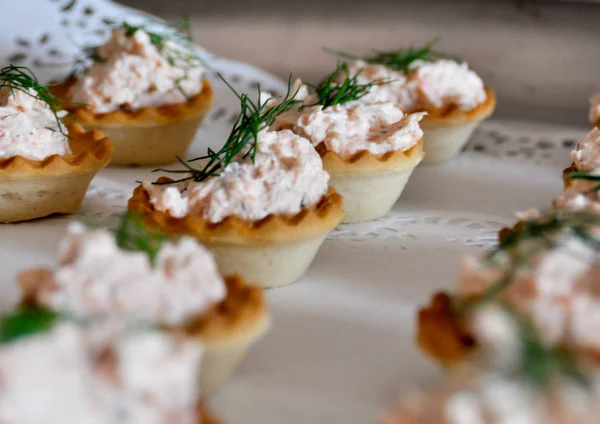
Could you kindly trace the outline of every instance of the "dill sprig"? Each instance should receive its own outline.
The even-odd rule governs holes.
[[[564,179],[574,179],[591,181],[600,182],[600,174],[592,173],[592,171],[591,171],[585,170],[587,171],[575,171],[567,173],[564,175]]]
[[[571,179],[576,180],[580,180],[599,183],[592,188],[580,194],[588,195],[600,191],[600,175],[594,171],[588,170],[583,171],[575,171],[564,174],[563,177],[566,180]]]
[[[365,96],[373,86],[392,82],[384,80],[375,80],[365,84],[359,84],[358,79],[360,72],[353,76],[350,76],[349,68],[347,64],[338,62],[335,71],[322,80],[318,85],[309,85],[315,92],[319,99],[317,103],[303,106],[304,107],[320,105],[324,108],[357,100]],[[339,79],[343,75],[345,79],[339,83]]]
[[[130,251],[138,251],[145,252],[149,257],[151,264],[155,264],[156,259],[164,241],[168,238],[158,231],[152,230],[145,227],[141,218],[137,215],[129,213],[122,214],[118,228],[114,232],[116,244],[122,249]]]
[[[600,235],[591,233],[590,228],[600,226],[600,216],[586,211],[555,211],[543,215],[535,219],[523,221],[505,233],[497,248],[487,254],[484,263],[488,266],[499,266],[503,274],[481,296],[474,300],[467,300],[460,309],[468,310],[485,303],[492,301],[513,282],[517,274],[522,268],[530,266],[530,261],[543,251],[563,246],[563,240],[570,237],[575,237],[585,244],[590,250],[596,253],[600,253]]]
[[[9,65],[0,69],[0,89],[8,88],[14,96],[14,91],[20,91],[34,98],[47,104],[56,119],[57,127],[62,135],[69,137],[57,113],[63,109],[64,100],[57,97],[51,92],[48,85],[41,84],[33,72],[29,68],[22,66]],[[32,90],[35,94],[31,94]]]
[[[440,40],[436,38],[422,47],[411,47],[389,51],[383,51],[375,50],[373,55],[369,56],[363,56],[355,55],[344,52],[326,49],[327,52],[334,54],[342,59],[353,60],[361,60],[370,64],[380,64],[397,71],[408,73],[412,64],[416,61],[426,61],[430,62],[439,59],[446,58],[456,60],[456,58],[450,55],[434,50],[433,47]]]
[[[504,310],[511,316],[520,342],[520,351],[516,363],[509,364],[510,369],[504,370],[514,377],[521,377],[539,389],[548,388],[557,377],[567,377],[581,384],[585,385],[589,382],[572,352],[564,348],[551,345],[544,341],[538,329],[528,320],[519,315],[505,305]]]
[[[276,98],[272,97],[265,100],[262,99],[260,86],[257,87],[258,93],[258,98],[256,102],[252,101],[247,94],[239,94],[219,73],[219,76],[232,91],[240,101],[240,112],[223,147],[217,152],[209,149],[207,155],[186,161],[177,156],[177,160],[185,167],[181,170],[157,169],[153,172],[161,172],[187,174],[191,176],[165,183],[158,182],[154,184],[171,184],[189,181],[201,182],[212,176],[218,175],[220,171],[232,162],[250,157],[254,163],[258,145],[258,133],[264,128],[272,125],[278,115],[288,110],[298,101],[294,100],[298,90],[292,93],[292,76],[289,77],[286,95],[272,104]],[[202,167],[196,168],[190,164],[197,161],[206,161]]]
[[[20,308],[7,315],[0,317],[0,342],[11,342],[15,340],[49,330],[61,317],[60,313],[42,309]]]

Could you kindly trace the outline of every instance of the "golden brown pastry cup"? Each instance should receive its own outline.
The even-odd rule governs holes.
[[[463,111],[454,106],[443,109],[432,108],[415,110],[410,112],[425,112],[429,113],[421,120],[420,125],[424,132],[424,147],[425,157],[422,164],[434,164],[444,162],[456,155],[464,148],[474,131],[480,122],[492,115],[495,109],[496,103],[495,90],[486,87],[487,100],[472,110]]]
[[[225,298],[194,319],[190,320],[185,326],[174,328],[165,327],[165,330],[200,339],[204,348],[199,385],[201,394],[205,395],[217,389],[227,380],[250,349],[269,329],[270,323],[265,296],[262,290],[248,285],[239,276],[225,277],[227,293]],[[36,268],[21,273],[18,278],[22,293],[21,304],[31,307],[41,307],[37,301],[37,294],[42,287],[54,284],[52,269]]]
[[[248,222],[234,216],[229,217],[218,223],[211,223],[199,216],[188,215],[182,218],[173,218],[166,212],[155,210],[146,191],[140,184],[135,190],[128,204],[128,210],[139,214],[147,225],[158,229],[163,233],[174,236],[187,235],[194,237],[211,250],[215,254],[221,273],[226,275],[238,274],[251,284],[264,288],[281,286],[292,283],[302,277],[313,260],[320,246],[329,232],[335,228],[343,219],[342,197],[331,188],[315,206],[302,209],[296,216],[289,217],[273,214],[255,222]],[[171,180],[163,177],[158,182],[166,182]]]
[[[87,106],[76,106],[66,103],[65,107],[70,113],[64,118],[68,122],[75,122],[84,126],[88,130],[100,130],[115,142],[115,146],[110,165],[121,166],[146,166],[159,165],[173,162],[176,156],[184,156],[195,135],[198,128],[213,102],[214,96],[211,84],[208,80],[204,80],[202,90],[185,103],[170,104],[157,107],[148,107],[133,111],[122,110],[101,114],[93,113]],[[54,94],[62,98],[68,99],[70,89],[75,82],[73,77],[63,83],[51,87]]]
[[[21,156],[17,156],[7,159],[0,159],[0,223],[6,223],[24,221],[45,217],[54,214],[70,214],[75,212],[81,204],[90,183],[95,174],[108,163],[113,147],[113,142],[98,131],[86,132],[82,126],[75,124],[67,126],[71,138],[69,142],[72,154],[67,156],[53,155],[43,160],[31,160]]]
[[[466,359],[476,351],[476,342],[468,327],[457,315],[453,309],[452,300],[448,294],[441,292],[434,295],[429,305],[419,310],[418,317],[417,340],[422,350],[441,364],[444,368],[449,369]]]
[[[417,144],[408,150],[404,151],[399,150],[380,155],[375,155],[367,151],[361,151],[348,158],[344,158],[333,151],[325,150],[322,144],[316,147],[321,156],[324,168],[331,176],[330,183],[344,199],[344,223],[353,223],[377,219],[388,213],[401,195],[408,180],[414,169],[423,159],[423,145],[421,139]]]

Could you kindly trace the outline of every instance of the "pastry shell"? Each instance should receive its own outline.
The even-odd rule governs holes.
[[[221,273],[225,275],[239,274],[247,281],[260,287],[274,287],[289,284],[300,278],[306,271],[328,233],[342,221],[343,215],[342,198],[332,187],[314,207],[303,209],[293,217],[270,215],[257,222],[249,222],[233,216],[214,224],[198,216],[189,215],[183,218],[173,218],[168,213],[155,210],[146,191],[142,186],[137,186],[128,204],[128,210],[140,214],[146,224],[170,235],[188,235],[194,237],[215,253]],[[158,182],[171,181],[163,177]]]
[[[65,108],[71,113],[65,118],[69,121],[79,123],[89,130],[100,130],[115,142],[115,148],[110,164],[118,166],[145,166],[165,164],[173,162],[176,156],[183,156],[194,138],[198,127],[213,103],[214,95],[211,83],[207,80],[203,80],[203,90],[184,103],[165,105],[158,107],[147,107],[131,112],[122,110],[99,114],[94,113],[85,106],[74,106],[66,103]],[[70,88],[76,82],[73,77],[63,83],[51,87],[54,94],[62,98],[68,98]]]
[[[204,355],[202,361],[199,385],[201,394],[205,395],[217,389],[229,377],[246,354],[249,348],[259,340],[267,331],[270,325],[265,296],[262,290],[250,286],[237,276],[232,276],[224,278],[227,289],[227,295],[222,301],[214,305],[196,318],[191,320],[184,326],[175,328],[165,327],[165,330],[200,339],[204,347]],[[21,304],[30,307],[40,307],[36,299],[38,291],[42,286],[53,284],[53,274],[51,270],[46,268],[36,268],[21,273],[18,278],[22,293]]]
[[[448,294],[440,292],[434,295],[429,305],[419,310],[417,336],[418,343],[422,350],[438,361],[444,368],[448,369],[464,360],[476,351],[476,343],[466,324],[457,315],[453,310],[452,299]]]
[[[47,216],[55,213],[64,214],[74,213],[82,202],[90,182],[96,173],[108,163],[113,147],[113,142],[98,131],[85,132],[82,126],[75,124],[67,126],[71,138],[69,142],[72,154],[67,156],[53,155],[43,160],[31,160],[21,156],[17,156],[7,159],[0,159],[0,222],[5,223],[30,220]]]
[[[208,409],[204,403],[200,403],[197,407],[197,414],[198,420],[197,424],[222,424],[222,422]]]
[[[412,172],[423,159],[423,143],[420,139],[417,144],[408,150],[404,151],[399,150],[380,155],[375,155],[367,151],[361,151],[348,158],[344,158],[332,151],[326,150],[322,144],[316,147],[323,161],[323,167],[331,176],[330,184],[340,193],[344,200],[344,223],[352,223],[376,219],[381,217],[388,213],[400,196]]]
[[[466,144],[479,123],[490,116],[494,111],[496,104],[495,90],[486,87],[487,100],[470,111],[463,111],[454,106],[443,109],[419,109],[418,112],[425,112],[429,113],[421,120],[420,125],[424,132],[424,147],[425,155],[424,164],[433,164],[446,161],[457,154]]]

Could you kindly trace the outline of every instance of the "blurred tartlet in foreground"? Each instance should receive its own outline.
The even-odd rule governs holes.
[[[534,424],[597,424],[600,413],[600,376],[595,368],[578,358],[571,352],[548,344],[528,321],[519,317],[500,305],[483,306],[473,315],[474,331],[481,344],[480,353],[467,364],[463,364],[442,383],[434,389],[423,392],[416,392],[404,398],[400,406],[383,420],[383,424],[458,424],[475,423],[498,424],[511,423]]]
[[[22,304],[30,308],[54,311],[78,318],[107,318],[124,320],[133,319],[159,326],[167,333],[185,335],[186,339],[197,340],[203,344],[204,352],[200,386],[202,393],[215,389],[227,378],[252,345],[266,333],[269,323],[265,299],[261,290],[247,286],[241,279],[235,276],[221,278],[212,255],[191,237],[170,241],[158,234],[146,231],[135,217],[124,216],[115,235],[107,230],[88,230],[83,225],[74,223],[69,228],[69,232],[59,245],[59,263],[56,269],[38,268],[23,272],[19,277],[22,293]]]
[[[425,156],[423,163],[428,164],[443,162],[457,154],[465,145],[479,123],[494,112],[496,101],[494,90],[485,86],[480,77],[463,62],[458,62],[455,58],[433,50],[434,41],[421,48],[409,48],[392,51],[378,51],[371,56],[362,57],[345,53],[335,53],[349,63],[348,75],[356,78],[360,84],[374,84],[361,102],[392,102],[406,113],[427,112],[421,123],[424,132],[423,145]]]
[[[145,424],[149,423],[174,424],[214,424],[218,422],[198,400],[197,378],[203,353],[202,344],[195,339],[183,338],[136,323],[111,320],[88,320],[80,321],[48,311],[21,309],[0,318],[0,372],[2,379],[0,390],[0,418],[2,422],[65,424],[100,423]]]
[[[241,113],[221,151],[210,152],[206,157],[184,163],[185,168],[177,172],[183,177],[175,181],[163,177],[154,183],[145,182],[135,190],[128,206],[129,210],[141,214],[146,225],[155,227],[170,235],[189,235],[196,238],[214,252],[221,272],[226,275],[238,274],[251,284],[267,287],[281,286],[298,280],[306,271],[327,234],[341,222],[343,216],[341,196],[329,187],[329,174],[324,170],[320,157],[308,140],[287,130],[274,131],[269,128],[276,116],[295,102],[292,93],[288,93],[278,106],[269,107],[259,98],[257,104],[241,94]]]
[[[501,231],[499,247],[479,257],[471,257],[464,260],[462,273],[456,294],[437,293],[430,304],[419,311],[418,342],[424,350],[446,366],[454,366],[477,351],[479,342],[473,333],[473,311],[480,305],[499,300],[504,302],[529,319],[547,343],[558,346],[570,346],[588,356],[597,358],[600,351],[598,335],[600,328],[595,317],[600,315],[600,215],[584,210],[550,210],[546,213],[523,218],[514,228]]]
[[[162,27],[154,29],[149,25],[134,25],[124,22],[119,24],[111,24],[112,36],[105,44],[91,49],[85,65],[61,84],[56,85],[53,90],[56,95],[75,103],[66,104],[65,108],[70,112],[69,121],[79,123],[89,130],[99,130],[115,141],[115,148],[110,165],[142,166],[162,164],[172,162],[176,156],[183,156],[192,140],[200,123],[213,102],[213,93],[210,82],[204,78],[205,70],[200,59],[196,54],[185,28]]]
[[[87,132],[79,125],[65,126],[62,121],[64,114],[60,111],[60,100],[51,94],[48,87],[39,83],[29,69],[22,67],[8,66],[0,70],[0,222],[4,223],[31,220],[57,213],[68,214],[75,212],[80,206],[90,182],[96,173],[107,164],[114,144],[98,131]]]

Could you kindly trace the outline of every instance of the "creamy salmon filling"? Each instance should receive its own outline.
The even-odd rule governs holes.
[[[53,155],[65,156],[71,154],[65,128],[58,121],[47,103],[37,99],[37,93],[30,88],[28,92],[7,88],[3,88],[0,92],[0,159],[7,159],[17,156],[21,156],[31,160],[42,160]]]
[[[194,405],[197,399],[197,377],[203,350],[199,343],[190,339],[178,339],[152,329],[125,330],[123,326],[114,322],[90,323],[81,326],[63,321],[46,332],[24,336],[12,342],[4,342],[0,346],[0,421],[6,423],[34,424],[45,423],[78,424],[86,423],[95,424],[115,423],[128,424],[198,424]]]
[[[218,175],[201,182],[191,182],[176,186],[154,185],[145,181],[144,186],[155,209],[167,212],[172,216],[179,218],[189,215],[200,216],[215,224],[230,216],[235,216],[248,221],[257,221],[271,214],[280,214],[290,216],[297,214],[305,207],[311,207],[320,201],[328,189],[329,175],[323,168],[320,157],[308,140],[287,130],[275,131],[264,129],[258,135],[256,154],[253,161],[250,155],[231,163]]]
[[[533,322],[546,342],[556,345],[568,345],[595,351],[600,350],[600,341],[597,336],[600,329],[600,265],[595,245],[582,236],[577,235],[569,231],[564,231],[557,234],[547,236],[553,244],[551,248],[540,243],[539,238],[533,237],[529,240],[521,240],[516,246],[496,252],[493,259],[484,259],[477,257],[469,257],[464,260],[458,289],[460,296],[479,298],[494,287],[503,284],[503,288],[498,297],[506,302]],[[588,237],[596,239],[600,236],[598,228],[593,225],[585,230]]]
[[[271,128],[275,130],[286,128],[310,140],[315,147],[322,144],[327,150],[335,152],[343,157],[349,157],[361,151],[366,151],[375,155],[380,155],[394,151],[406,151],[416,145],[424,134],[419,124],[426,113],[406,114],[397,106],[390,102],[370,103],[359,100],[326,107],[318,104],[318,96],[299,80],[296,80],[291,90],[296,93],[295,99],[303,103],[279,115]]]
[[[469,362],[464,363],[440,386],[432,390],[414,393],[404,398],[400,408],[389,416],[385,424],[548,424],[596,423],[600,408],[600,375],[574,358],[563,356],[559,359],[553,356],[557,353],[538,339],[539,333],[524,332],[524,321],[508,309],[497,304],[491,304],[478,308],[473,314],[473,330],[480,348],[478,354]],[[528,348],[530,343],[539,343],[540,349],[536,351],[538,356],[533,358]],[[536,368],[550,357],[555,359],[544,369]],[[573,376],[574,370],[586,376],[585,382]],[[563,367],[567,364],[571,368],[568,372]]]
[[[577,384],[567,378],[554,384],[550,390],[541,390],[519,378],[512,378],[491,372],[474,372],[464,371],[455,374],[439,388],[422,392],[415,392],[404,398],[400,408],[388,417],[383,424],[510,424],[514,423],[525,424],[595,424],[600,410],[598,406],[600,399],[600,386],[598,377],[594,376],[593,386],[589,388]]]
[[[72,224],[69,228],[69,233],[62,241],[59,247],[59,264],[57,270],[44,283],[35,288],[36,302],[42,306],[78,317],[131,317],[157,323],[176,326],[202,314],[205,310],[223,299],[226,294],[225,284],[218,271],[213,255],[192,238],[182,238],[177,241],[163,243],[153,265],[147,252],[122,250],[117,244],[113,235],[107,230],[87,230],[80,224]]]
[[[367,151],[378,156],[393,151],[406,151],[416,145],[423,135],[419,123],[425,114],[421,113],[406,115],[396,106],[389,103],[360,104],[362,103],[338,105],[325,108],[321,106],[309,107],[303,109],[294,127],[294,131],[307,138],[316,146],[323,144],[327,150],[333,151],[343,157],[349,157],[361,151]]]
[[[572,158],[576,168],[579,170],[589,170],[600,169],[600,129],[595,128],[587,134],[579,143],[576,150],[571,153]]]
[[[431,108],[442,109],[451,106],[455,106],[464,111],[472,110],[487,100],[487,96],[483,82],[479,76],[464,63],[460,63],[450,60],[438,60],[431,62],[418,60],[412,63],[407,73],[396,71],[388,68],[383,65],[371,64],[359,60],[349,63],[349,76],[356,76],[360,84],[376,83],[367,95],[362,98],[361,102],[377,103],[382,102],[391,102],[404,111],[417,111]]]
[[[187,46],[182,45],[173,40],[166,40],[158,47],[146,32],[140,28],[131,35],[121,28],[113,30],[111,39],[105,44],[97,48],[96,53],[98,58],[85,73],[79,77],[70,92],[70,98],[75,101],[87,104],[94,113],[105,113],[121,109],[135,110],[146,107],[155,107],[167,104],[182,103],[202,90],[202,78],[205,71],[199,60],[195,58]]]

